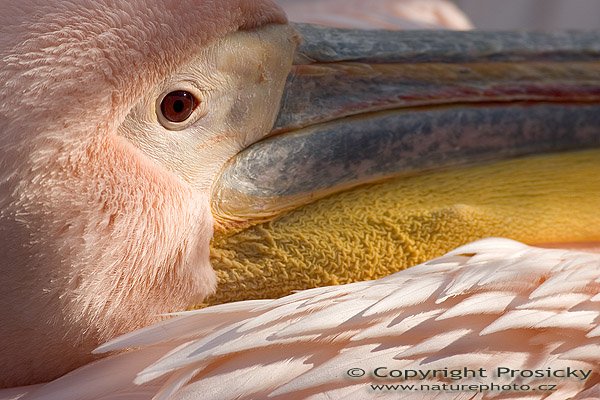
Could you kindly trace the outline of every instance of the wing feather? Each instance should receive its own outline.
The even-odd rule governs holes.
[[[520,370],[574,368],[596,371],[588,380],[563,379],[555,392],[516,393],[512,398],[589,398],[599,391],[600,376],[596,370],[600,362],[600,255],[533,248],[505,239],[488,239],[464,246],[440,258],[376,281],[304,291],[276,300],[235,303],[181,314],[153,326],[118,338],[101,347],[98,351],[134,348],[82,368],[51,383],[32,389],[23,399],[102,399],[132,398],[181,399],[274,398],[354,399],[369,398],[498,398],[499,392],[400,392],[390,389],[373,389],[373,384],[404,383],[442,384],[456,381],[438,376],[420,380],[392,380],[375,376],[373,370],[381,365],[389,369],[446,370],[465,368],[492,370],[500,365]],[[481,377],[467,377],[459,382],[483,384],[491,380]],[[504,379],[505,384],[531,382],[517,376]],[[351,377],[347,374],[354,368],[363,368],[364,376]],[[546,376],[534,382],[556,382]]]

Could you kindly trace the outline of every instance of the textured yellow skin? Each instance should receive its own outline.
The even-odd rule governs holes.
[[[218,293],[206,301],[211,304],[238,300],[281,297],[295,290],[378,278],[436,257],[458,246],[483,237],[502,236],[529,243],[600,241],[600,150],[538,156],[432,173],[365,186],[331,196],[288,213],[268,222],[256,225],[237,233],[217,233],[211,245],[211,260],[219,281]]]

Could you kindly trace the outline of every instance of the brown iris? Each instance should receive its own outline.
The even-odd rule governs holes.
[[[190,92],[181,90],[179,91],[174,91],[167,94],[161,101],[160,108],[162,114],[169,122],[179,123],[184,121],[189,118],[198,104],[198,102]]]

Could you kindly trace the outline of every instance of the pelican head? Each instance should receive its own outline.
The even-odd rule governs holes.
[[[2,12],[0,118],[2,129],[0,137],[0,226],[2,269],[2,310],[0,334],[3,346],[1,387],[48,380],[84,363],[95,345],[117,334],[146,325],[161,313],[183,309],[214,291],[216,280],[209,262],[209,242],[213,232],[208,189],[216,172],[225,161],[272,126],[294,45],[291,31],[281,10],[269,2],[228,1],[222,6],[212,2],[130,2],[119,7],[109,2],[98,2],[89,10],[70,2],[26,2],[23,7],[9,6]],[[178,90],[194,96],[193,114],[179,123],[173,118],[178,102],[161,107]]]
[[[91,359],[91,349],[114,337],[201,302],[217,290],[212,302],[251,297],[269,297],[310,286],[314,275],[335,280],[335,270],[285,272],[285,267],[273,267],[258,248],[282,248],[281,256],[292,266],[309,252],[318,231],[384,238],[391,247],[413,246],[412,258],[398,269],[432,256],[427,243],[437,252],[478,237],[517,231],[528,242],[590,242],[600,240],[596,207],[600,184],[594,170],[598,167],[598,48],[597,34],[363,33],[287,23],[283,12],[269,1],[97,1],[91,10],[66,1],[27,2],[7,7],[0,17],[0,386],[6,387],[51,380]],[[360,233],[340,226],[371,210],[392,219],[393,209],[407,209],[407,198],[421,203],[410,215],[423,234],[412,238],[400,226],[380,230],[384,222],[360,225]],[[542,210],[547,215],[535,229],[512,213],[526,203],[534,209],[537,197],[555,200]],[[346,272],[353,263],[347,253],[319,251],[320,264],[334,264]],[[400,200],[385,205],[357,202],[381,190]],[[486,208],[470,208],[465,202],[485,183]],[[304,229],[304,238],[313,238],[291,248],[279,245],[295,230]],[[572,215],[565,217],[565,204],[573,190],[582,190]],[[523,203],[502,195],[501,184],[520,199],[533,189],[535,194]],[[350,279],[373,277],[386,271],[352,271]],[[456,214],[439,212],[436,195]],[[213,262],[224,284],[218,289]],[[464,229],[465,214],[475,222]]]

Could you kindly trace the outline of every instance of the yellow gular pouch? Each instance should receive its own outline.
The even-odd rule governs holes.
[[[298,290],[379,278],[439,256],[458,246],[481,238],[497,236],[511,238],[528,244],[588,242],[600,242],[600,149],[528,157],[482,165],[426,173],[363,186],[333,195],[240,231],[217,230],[211,245],[211,260],[219,281],[216,294],[206,300],[207,305],[250,299],[278,298]]]

